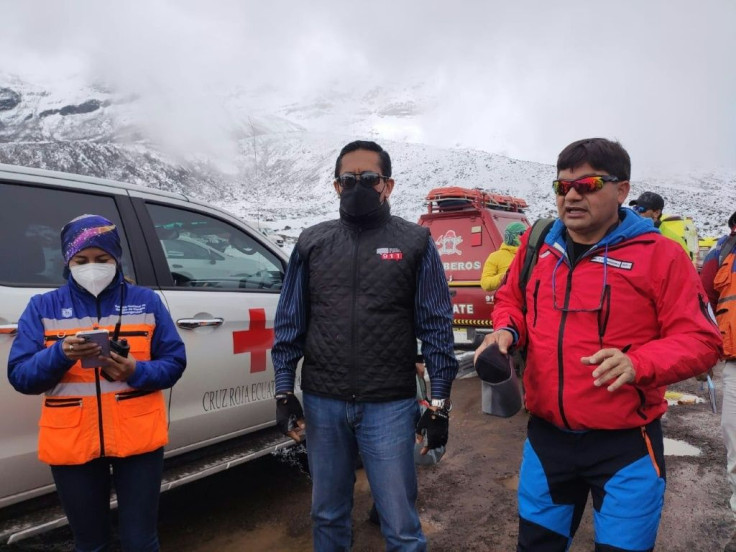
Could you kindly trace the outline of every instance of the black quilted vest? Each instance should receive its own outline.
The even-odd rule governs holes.
[[[309,393],[344,400],[379,402],[414,397],[416,393],[415,364],[417,345],[414,329],[415,295],[418,271],[429,239],[429,230],[387,213],[370,228],[351,225],[342,220],[328,221],[303,230],[297,245],[301,258],[305,260],[308,272],[310,306],[301,382],[301,388]]]

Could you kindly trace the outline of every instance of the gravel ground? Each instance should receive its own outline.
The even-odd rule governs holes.
[[[455,407],[451,420],[449,450],[438,466],[419,468],[419,510],[424,529],[432,551],[514,551],[518,526],[515,494],[527,416],[521,413],[507,420],[484,415],[480,408],[480,382],[473,376],[456,381],[452,391]],[[267,457],[162,495],[160,526],[162,550],[182,552],[279,551],[297,552],[311,550],[311,532],[309,516],[310,486],[304,454],[294,450],[288,454]],[[725,478],[725,452],[720,435],[719,416],[712,414],[706,404],[671,406],[663,424],[665,437],[689,443],[702,451],[699,456],[666,456],[668,488],[656,549],[674,552],[721,551],[735,528],[728,506],[729,491]],[[377,551],[385,548],[379,529],[367,520],[371,501],[365,474],[360,469],[357,474],[354,514],[355,551]],[[62,529],[1,549],[17,552],[70,550],[69,529]],[[594,547],[590,503],[570,551],[580,552]],[[698,382],[690,380],[672,388],[705,397]]]

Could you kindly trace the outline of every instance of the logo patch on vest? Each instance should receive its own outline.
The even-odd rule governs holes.
[[[61,311],[61,316],[64,318],[71,318],[73,314],[73,309],[71,308],[62,308]]]
[[[394,260],[398,261],[403,259],[403,254],[401,250],[397,248],[379,248],[375,251],[380,256],[382,260]]]
[[[623,261],[615,259],[609,257],[607,260],[607,265],[626,270],[632,270],[633,266],[633,263],[628,261]],[[604,264],[604,256],[596,256],[591,259],[591,262],[595,262],[600,264]]]
[[[146,313],[146,303],[138,305],[126,305],[123,307],[122,314],[123,316],[130,315],[138,315]],[[119,305],[116,305],[117,309],[116,310],[120,311]]]

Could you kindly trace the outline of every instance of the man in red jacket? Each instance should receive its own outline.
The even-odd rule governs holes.
[[[503,353],[516,346],[527,347],[527,362],[524,378],[526,406],[530,414],[518,489],[520,523],[517,551],[566,551],[579,524],[589,492],[593,499],[597,551],[642,551],[654,548],[664,498],[665,482],[661,417],[666,410],[665,386],[705,372],[717,361],[722,341],[709,311],[707,298],[694,267],[684,250],[631,210],[621,208],[629,192],[630,157],[619,143],[596,137],[572,143],[559,154],[554,188],[559,217],[548,232],[522,296],[519,274],[527,251],[528,232],[523,238],[504,285],[496,292],[492,326],[497,330],[486,338],[476,354],[495,342]]]

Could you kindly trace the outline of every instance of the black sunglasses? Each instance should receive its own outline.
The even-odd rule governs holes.
[[[339,176],[337,180],[344,189],[352,189],[358,182],[362,187],[371,188],[375,186],[383,179],[387,179],[391,177],[384,176],[378,173],[370,171],[358,173],[345,173]]]

